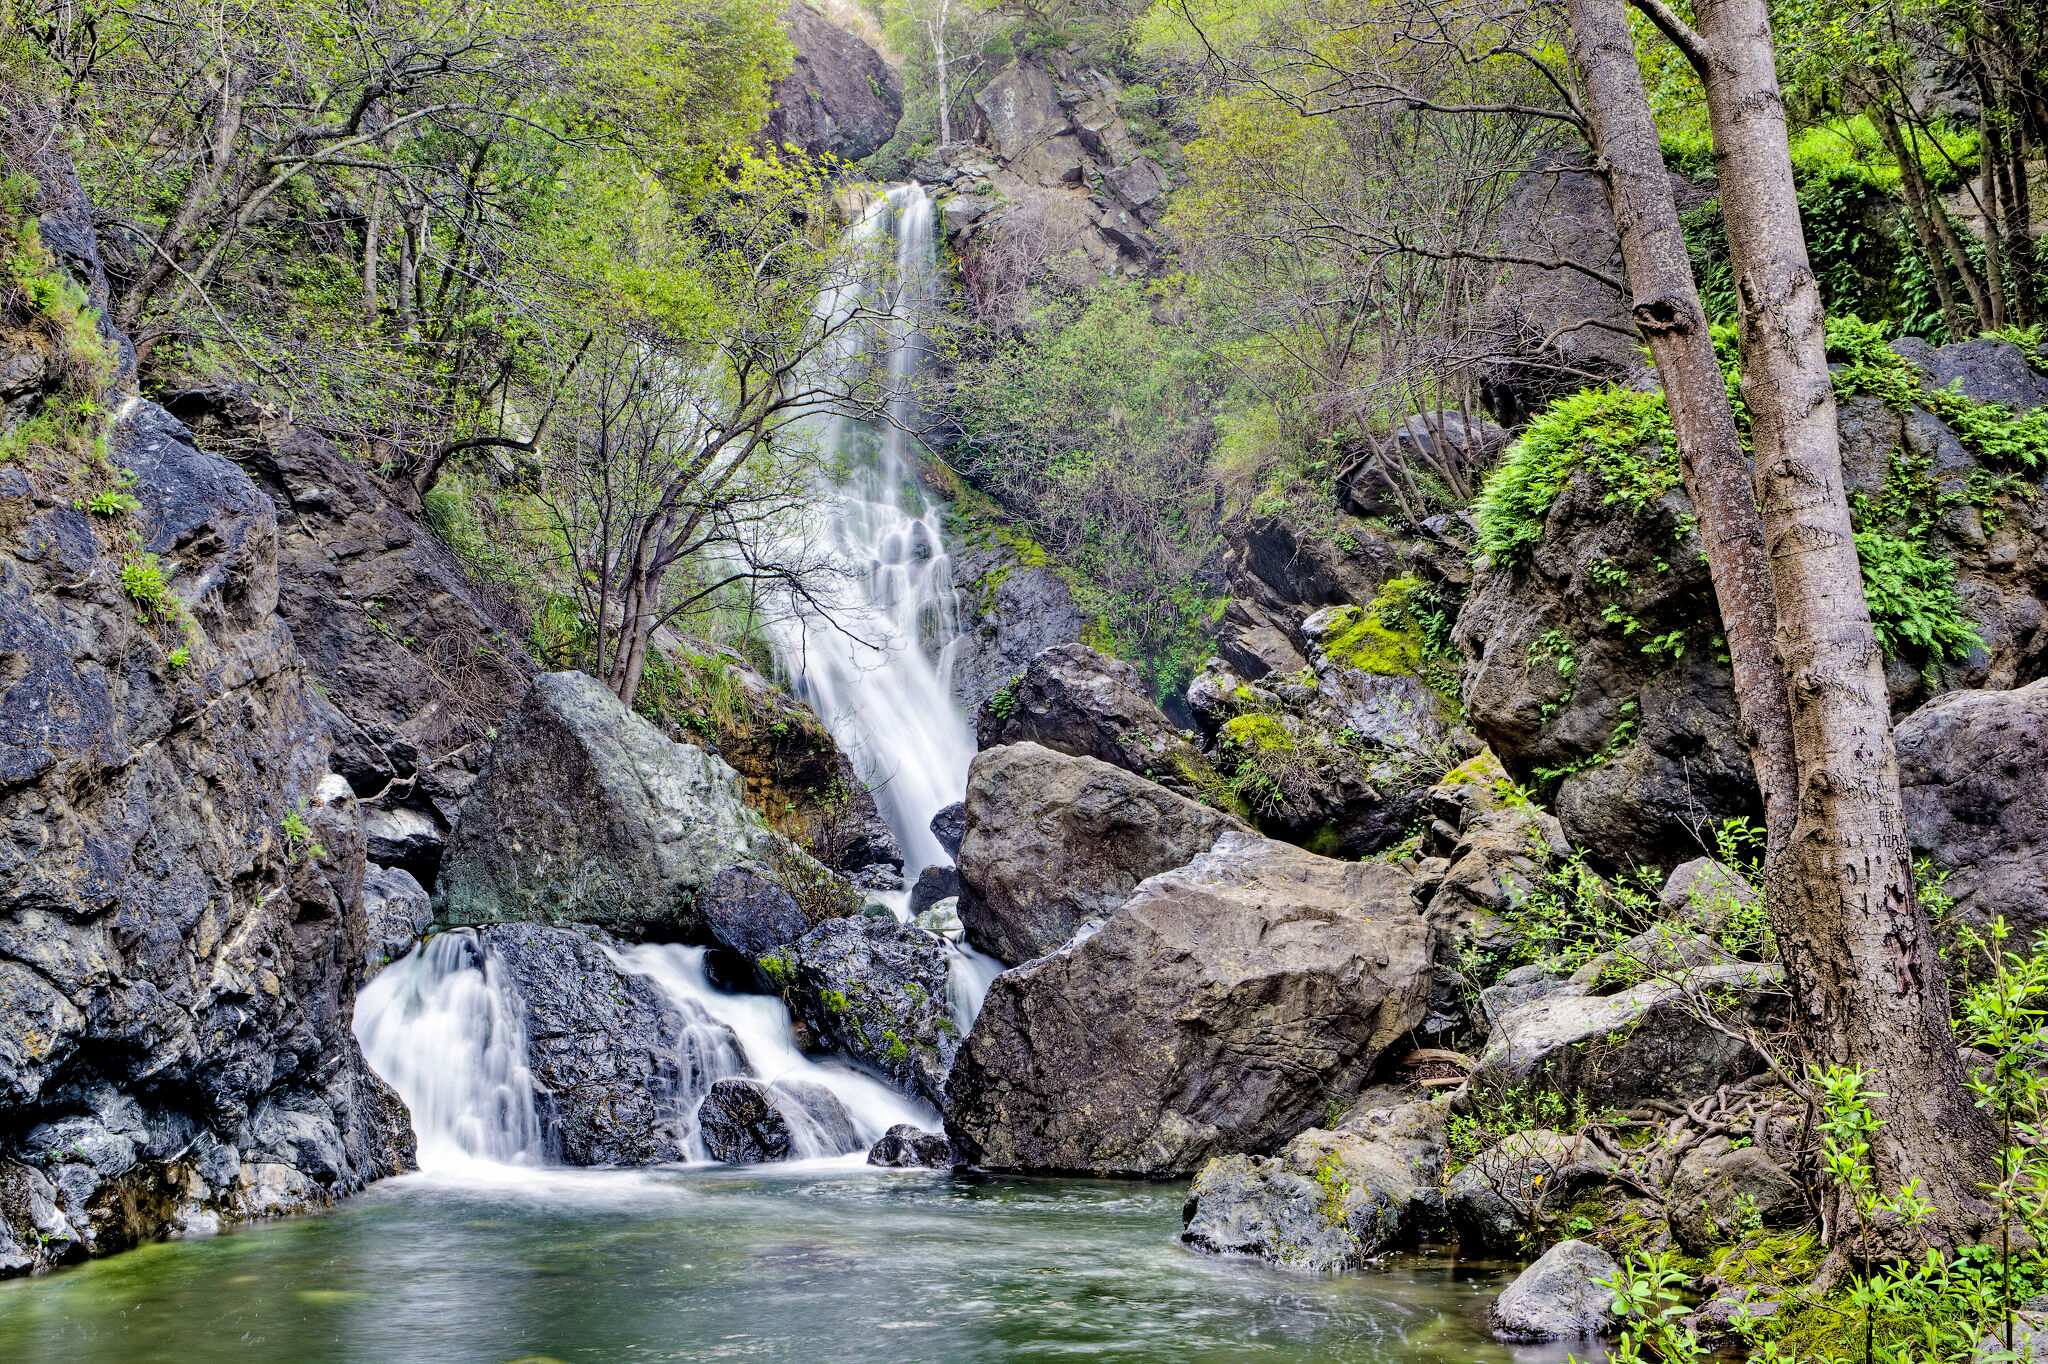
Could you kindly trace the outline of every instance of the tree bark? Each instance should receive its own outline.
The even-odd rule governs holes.
[[[1882,1190],[1894,1193],[1915,1182],[1936,1211],[1920,1229],[1887,1228],[1892,1249],[1971,1240],[1994,1218],[1978,1187],[1992,1170],[1996,1134],[1964,1089],[1943,963],[1913,885],[1883,667],[1864,597],[1843,480],[1821,300],[1803,239],[1766,0],[1699,0],[1697,33],[1740,311],[1744,395],[1750,412],[1761,509],[1778,613],[1779,651],[1789,684],[1798,780],[1797,814],[1789,845],[1770,870],[1766,899],[1792,987],[1796,1020],[1813,1061],[1855,1066],[1883,1096],[1872,1104],[1883,1125],[1871,1137],[1873,1164]]]
[[[1652,353],[1671,413],[1687,491],[1694,504],[1729,649],[1742,729],[1765,803],[1769,850],[1781,850],[1791,831],[1796,787],[1790,703],[1775,651],[1776,609],[1750,471],[1695,281],[1622,0],[1568,0],[1571,53],[1585,91],[1594,149],[1612,204],[1633,299],[1631,313]]]
[[[1965,334],[1950,282],[1942,248],[1929,207],[1930,196],[1917,157],[1910,151],[1889,105],[1881,94],[1870,100],[1866,106],[1878,128],[1888,150],[1900,168],[1902,193],[1942,309],[1944,325],[1951,340],[1961,340]]]
[[[241,100],[245,77],[230,66],[222,70],[211,139],[205,162],[193,177],[171,221],[165,225],[115,313],[120,326],[132,332],[148,304],[173,273],[174,263],[184,252],[189,235],[199,226],[229,175],[242,126],[244,110]]]
[[[366,318],[374,321],[378,310],[378,290],[377,283],[379,244],[388,191],[385,178],[380,174],[376,179],[371,206],[366,225],[362,275],[362,306]]]

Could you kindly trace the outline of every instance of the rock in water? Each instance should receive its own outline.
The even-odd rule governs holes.
[[[767,1083],[752,1078],[727,1078],[714,1082],[697,1111],[698,1131],[710,1158],[729,1164],[751,1164],[845,1154],[860,1148],[850,1117],[836,1096],[819,1084],[798,1081]]]
[[[1576,1188],[1603,1180],[1613,1168],[1613,1161],[1590,1140],[1545,1129],[1530,1129],[1509,1135],[1462,1167],[1446,1186],[1446,1209],[1466,1253],[1516,1251],[1534,1228],[1538,1213],[1566,1202]]]
[[[959,895],[959,880],[957,870],[949,866],[934,865],[922,869],[911,892],[909,908],[914,918],[942,901],[955,898]]]
[[[948,856],[957,858],[965,832],[965,802],[955,802],[944,807],[932,817],[929,828]]]
[[[977,720],[977,741],[982,749],[1028,741],[1071,756],[1088,757],[1117,766],[1192,796],[1186,770],[1207,763],[1149,698],[1137,669],[1081,643],[1063,643],[1044,650],[981,707]]]
[[[948,1006],[948,964],[941,941],[932,934],[884,915],[828,920],[786,950],[759,962],[764,976],[782,988],[794,1012],[816,1031],[825,1044],[884,1074],[902,1091],[938,1105],[960,1039]]]
[[[1191,1174],[1218,1153],[1271,1151],[1318,1117],[1331,1097],[1355,1096],[1387,1049],[1422,1021],[1427,1011],[1436,938],[1412,902],[1410,877],[1387,864],[1338,862],[1256,836],[1230,832],[1188,866],[1147,879],[1098,933],[997,977],[947,1085],[947,1131],[968,1161],[991,1168],[1168,1177]]]
[[[1528,1268],[1498,1297],[1488,1315],[1495,1337],[1504,1341],[1525,1342],[1594,1338],[1612,1333],[1621,1320],[1612,1313],[1613,1291],[1602,1283],[1620,1273],[1618,1264],[1600,1248],[1577,1239],[1559,1242]]]
[[[617,968],[600,940],[579,929],[513,924],[487,927],[477,934],[485,952],[505,971],[524,1005],[529,1061],[541,1097],[540,1110],[550,1143],[566,1164],[636,1166],[679,1160],[686,1155],[687,1097],[702,1092],[712,1076],[741,1070],[746,1062],[737,1037],[721,1023],[687,1018],[653,982]]]
[[[1146,877],[1185,865],[1230,830],[1243,828],[1234,819],[1118,768],[1091,758],[1068,756],[1026,741],[979,753],[970,768],[964,837],[960,846],[961,918],[974,945],[1006,962],[1022,962],[1059,948],[1084,923],[1111,914]]]
[[[814,925],[790,891],[751,866],[736,866],[725,869],[712,878],[698,900],[712,937],[721,945],[752,960],[798,939]]]
[[[925,1131],[909,1124],[898,1124],[891,1127],[869,1152],[866,1163],[877,1167],[952,1169],[955,1163],[953,1147],[943,1134]]]
[[[445,920],[457,926],[503,922],[584,923],[632,938],[700,938],[709,932],[697,898],[718,873],[739,864],[790,861],[815,866],[743,803],[738,775],[722,759],[695,747],[673,743],[587,674],[563,672],[541,675],[499,735],[486,769],[470,791],[443,860],[441,879]]]
[[[1212,1159],[1197,1176],[1184,1211],[1182,1241],[1211,1252],[1254,1255],[1290,1267],[1325,1271],[1353,1268],[1414,1238],[1442,1215],[1440,1183],[1444,1159],[1445,1110],[1438,1104],[1423,1102],[1351,1116],[1335,1130],[1312,1129],[1299,1135],[1275,1157],[1232,1155]]]
[[[432,925],[431,899],[413,876],[403,869],[367,866],[364,872],[363,903],[367,926],[366,967],[373,971],[408,954]]]

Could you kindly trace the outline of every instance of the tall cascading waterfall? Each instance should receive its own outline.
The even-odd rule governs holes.
[[[823,318],[847,318],[863,306],[887,317],[880,325],[846,329],[851,344],[835,360],[885,368],[891,384],[887,421],[834,417],[821,424],[826,456],[840,481],[821,488],[820,531],[848,572],[822,610],[802,610],[770,627],[778,660],[871,788],[904,853],[907,876],[948,859],[928,827],[933,814],[962,796],[976,742],[949,689],[948,653],[959,632],[959,610],[938,505],[918,487],[908,454],[916,412],[914,383],[929,350],[919,323],[939,297],[931,200],[917,184],[894,187],[872,201],[847,233],[849,250],[866,251],[893,240],[893,267],[885,279],[850,282],[821,296],[817,308]]]

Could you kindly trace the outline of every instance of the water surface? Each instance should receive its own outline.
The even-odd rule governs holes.
[[[1317,1361],[1321,1364],[1550,1364],[1566,1350],[1496,1346],[1483,1332],[1483,1310],[1513,1269],[1407,1256],[1378,1271],[1315,1278],[1188,1252],[1176,1241],[1185,1186],[1057,1180],[1009,1181],[870,1170],[838,1166],[588,1172],[490,1167],[389,1181],[323,1215],[242,1229],[210,1240],[162,1243],[38,1279],[0,1284],[0,1359],[15,1364],[141,1364],[154,1361],[301,1364],[681,1360],[851,1361]]]

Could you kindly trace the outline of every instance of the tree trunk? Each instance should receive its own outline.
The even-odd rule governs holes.
[[[1882,1092],[1872,1109],[1884,1124],[1871,1136],[1873,1162],[1882,1190],[1895,1193],[1914,1181],[1936,1211],[1920,1229],[1889,1228],[1891,1248],[1962,1242],[1981,1232],[1992,1217],[1978,1187],[1991,1171],[1996,1134],[1963,1088],[1943,963],[1913,886],[1882,661],[1865,602],[1844,487],[1820,296],[1803,240],[1766,0],[1701,0],[1696,7],[1710,120],[1739,303],[1744,395],[1750,412],[1762,516],[1777,604],[1780,652],[1790,690],[1799,795],[1790,845],[1771,867],[1766,899],[1792,987],[1796,1021],[1812,1060],[1856,1067]]]
[[[379,243],[388,191],[385,177],[380,174],[376,178],[371,207],[366,224],[362,276],[362,305],[365,317],[374,321],[378,310],[378,293],[377,282]]]
[[[953,140],[951,127],[945,31],[949,14],[950,0],[942,0],[937,8],[935,20],[930,26],[935,61],[936,89],[939,104],[940,146],[950,145]]]
[[[1949,280],[1942,247],[1929,208],[1930,198],[1918,160],[1910,151],[1889,105],[1881,95],[1870,100],[1866,106],[1878,128],[1888,150],[1900,168],[1902,193],[1942,309],[1944,325],[1951,340],[1961,340],[1965,334]]]
[[[1691,267],[1622,0],[1568,0],[1571,53],[1585,90],[1594,148],[1614,211],[1633,301],[1632,315],[1651,350],[1673,420],[1687,491],[1696,509],[1731,659],[1743,733],[1765,802],[1769,850],[1781,850],[1793,824],[1795,777],[1790,704],[1775,650],[1776,610],[1752,479]]]
[[[175,260],[184,253],[189,235],[196,229],[217,197],[229,171],[245,113],[240,101],[245,77],[231,68],[223,70],[217,96],[218,101],[207,158],[191,181],[172,220],[162,229],[115,314],[121,327],[133,332],[144,310],[173,272]]]
[[[397,312],[396,320],[398,333],[407,340],[413,339],[415,328],[415,303],[419,261],[416,241],[417,209],[409,203],[401,211],[399,241],[399,273],[395,300]]]

